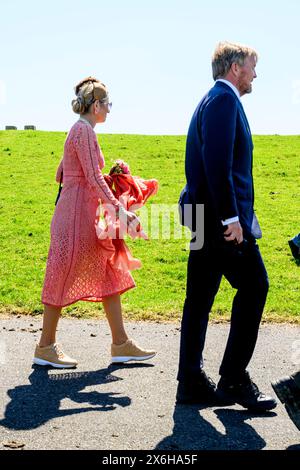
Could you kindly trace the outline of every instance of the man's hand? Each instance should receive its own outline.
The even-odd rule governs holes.
[[[230,224],[229,224],[225,232],[224,233],[224,237],[226,241],[233,241],[237,244],[239,244],[243,242],[243,231],[241,226],[239,222],[235,222]]]

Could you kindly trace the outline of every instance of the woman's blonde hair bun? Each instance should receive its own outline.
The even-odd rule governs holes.
[[[78,83],[74,88],[77,99],[72,100],[72,105],[73,111],[77,114],[84,114],[88,112],[90,106],[93,102],[97,100],[102,101],[108,98],[108,92],[106,86],[96,78],[89,76]]]
[[[99,82],[100,84],[99,80],[93,77],[90,76],[80,81],[75,87],[75,92],[76,96],[77,96],[81,87],[85,84],[91,82],[91,83],[95,83]]]

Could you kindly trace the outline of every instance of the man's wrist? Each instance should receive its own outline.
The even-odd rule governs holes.
[[[221,221],[223,226],[226,226],[233,223],[238,222],[239,222],[239,217],[237,216],[233,217],[232,217]]]

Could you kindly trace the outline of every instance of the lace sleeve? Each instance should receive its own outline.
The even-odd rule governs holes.
[[[56,176],[56,182],[59,183],[60,183],[62,172],[63,174],[63,158],[62,158],[60,163],[57,169]]]
[[[97,147],[98,143],[94,140],[93,131],[86,125],[82,125],[78,133],[74,136],[73,143],[85,176],[89,184],[98,195],[102,202],[107,203],[119,208],[121,204],[114,196],[106,182],[102,173],[99,165]]]

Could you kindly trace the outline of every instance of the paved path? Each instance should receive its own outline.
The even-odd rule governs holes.
[[[128,323],[128,333],[146,347],[155,347],[159,352],[151,362],[121,366],[109,366],[110,335],[107,323],[102,321],[62,319],[57,336],[67,352],[79,359],[79,367],[72,371],[48,369],[30,365],[35,343],[39,337],[41,318],[23,317],[0,318],[0,450],[8,449],[3,444],[13,441],[24,445],[24,449],[79,449],[160,450],[243,449],[300,449],[300,434],[289,419],[282,405],[264,416],[250,414],[237,405],[229,407],[200,409],[194,406],[175,406],[176,380],[179,338],[179,324]],[[270,381],[296,369],[292,359],[300,359],[293,347],[300,338],[300,327],[285,325],[262,325],[256,351],[249,370],[259,387],[271,393]],[[228,332],[228,325],[211,324],[208,331],[206,350],[206,369],[214,379],[218,379],[218,369]]]

